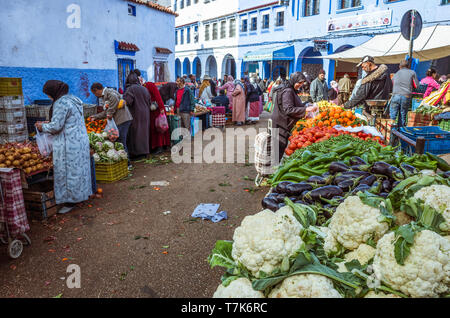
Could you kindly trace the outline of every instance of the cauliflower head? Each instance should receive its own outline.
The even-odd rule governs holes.
[[[394,246],[395,234],[392,232],[387,234],[378,241],[373,267],[376,278],[384,282],[393,288],[413,297],[438,297],[439,294],[446,293],[450,290],[450,244],[449,240],[432,231],[424,230],[415,235],[413,244],[410,250],[410,255],[406,258],[403,266],[396,262],[394,251]]]
[[[433,185],[421,189],[415,193],[414,198],[424,201],[425,205],[429,205],[437,211],[442,214],[445,220],[441,225],[442,231],[450,231],[450,187],[443,185]]]
[[[392,294],[386,294],[382,292],[379,292],[377,293],[373,291],[371,291],[363,298],[400,298],[402,297]]]
[[[235,230],[233,238],[232,256],[234,260],[243,264],[255,277],[259,277],[259,270],[269,274],[278,267],[280,266],[284,258],[292,256],[302,246],[303,242],[299,235],[302,229],[301,225],[294,216],[291,208],[286,206],[274,213],[269,210],[264,210],[254,215],[248,216],[244,218],[240,226]]]
[[[217,289],[212,298],[264,298],[264,294],[262,292],[254,290],[250,281],[246,278],[239,278],[234,280],[225,288],[221,283]]]
[[[332,280],[322,275],[310,274],[301,274],[299,275],[295,275],[287,278],[281,283],[274,287],[268,296],[268,298],[342,298],[338,291],[334,288]]]
[[[357,249],[346,254],[344,256],[345,261],[343,262],[337,263],[338,267],[338,272],[348,272],[347,268],[345,267],[345,263],[349,262],[353,260],[358,260],[361,265],[364,265],[368,263],[375,255],[376,249],[366,244],[361,244]]]
[[[354,250],[371,238],[374,233],[375,242],[379,239],[388,231],[389,227],[388,223],[377,221],[381,214],[380,210],[369,206],[365,205],[358,196],[350,196],[342,203],[338,207],[332,217],[329,226],[329,230],[325,239],[324,248],[327,253],[336,252],[337,243],[350,250]]]

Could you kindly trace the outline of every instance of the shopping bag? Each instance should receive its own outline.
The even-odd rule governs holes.
[[[39,132],[39,131],[36,127],[36,142],[38,146],[40,152],[43,157],[47,157],[48,156],[52,153],[53,149],[53,137],[51,134],[47,133]]]
[[[272,101],[268,101],[268,103],[267,101],[264,107],[264,110],[270,113],[273,111],[273,103]]]
[[[155,121],[155,125],[158,132],[162,133],[166,132],[169,128],[169,127],[166,115],[165,114],[160,114],[156,119]]]
[[[106,138],[110,140],[111,142],[115,142],[118,138],[119,137],[119,133],[117,125],[115,123],[114,119],[108,119],[105,127],[104,132],[106,132],[107,136]]]

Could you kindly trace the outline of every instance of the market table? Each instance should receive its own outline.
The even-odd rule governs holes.
[[[209,122],[208,114],[209,115],[210,115],[210,111],[201,111],[203,112],[198,112],[194,113],[193,117],[195,117],[202,121],[202,130],[205,130],[209,128],[210,127]]]

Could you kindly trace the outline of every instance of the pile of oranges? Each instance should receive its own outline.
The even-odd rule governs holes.
[[[366,124],[364,121],[355,116],[353,112],[345,109],[336,105],[331,106],[327,104],[324,108],[319,106],[320,113],[316,117],[304,120],[299,120],[296,124],[294,131],[300,131],[305,128],[317,127],[333,127],[339,125],[345,127],[350,127],[362,126]]]
[[[99,119],[95,120],[87,118],[85,120],[86,130],[87,128],[87,133],[102,133],[104,130],[107,123],[107,120],[105,119]]]

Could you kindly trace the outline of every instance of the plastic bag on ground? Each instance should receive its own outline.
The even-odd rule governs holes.
[[[157,128],[158,132],[162,133],[166,132],[169,128],[169,126],[166,115],[165,114],[161,114],[156,118],[155,122],[156,130]]]
[[[355,133],[362,132],[366,134],[371,134],[372,136],[379,137],[383,139],[384,139],[384,136],[379,132],[378,132],[376,128],[371,126],[349,127],[345,127],[338,125],[334,126],[334,128],[338,130],[349,131],[347,132]]]
[[[47,133],[39,132],[37,128],[36,129],[36,142],[38,146],[40,152],[43,157],[47,157],[48,156],[52,153],[53,149],[53,137],[51,134]]]

